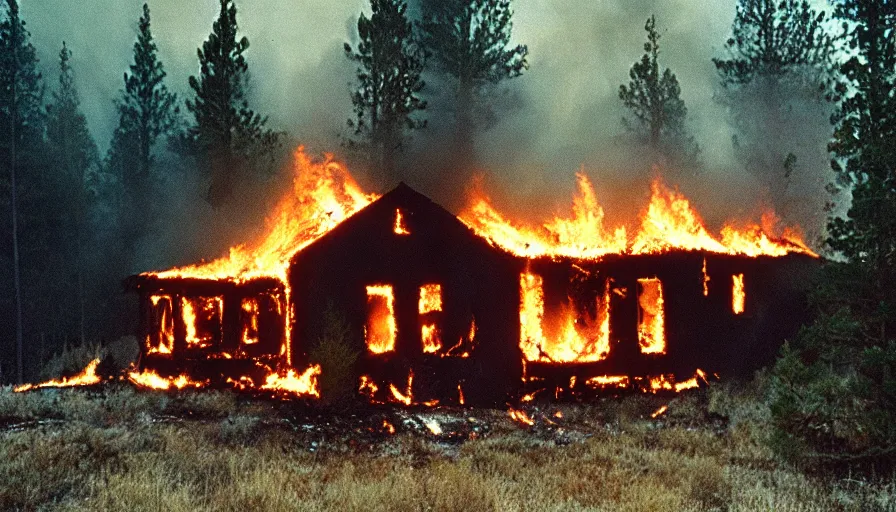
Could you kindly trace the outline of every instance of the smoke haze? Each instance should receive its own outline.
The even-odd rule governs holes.
[[[742,155],[734,151],[729,111],[716,99],[719,79],[710,58],[721,57],[735,11],[735,0],[696,2],[689,0],[611,0],[569,3],[546,0],[515,0],[514,42],[528,45],[530,69],[489,96],[497,115],[495,122],[477,134],[476,151],[490,193],[507,213],[537,219],[566,209],[575,186],[574,172],[582,167],[592,179],[611,223],[632,222],[649,195],[649,181],[655,173],[640,150],[626,141],[621,119],[625,112],[618,97],[619,86],[628,81],[629,68],[643,53],[645,19],[654,13],[662,36],[660,62],[677,75],[688,111],[688,127],[701,147],[702,169],[665,169],[713,226],[731,218],[757,217],[761,206],[777,201],[770,188],[782,186],[745,171]],[[358,15],[369,10],[365,0],[237,0],[241,32],[252,42],[247,57],[252,76],[251,107],[269,117],[269,127],[285,131],[313,152],[332,151],[354,163],[339,144],[352,114],[349,92],[355,66],[343,56],[342,43],[353,40]],[[84,110],[94,137],[104,153],[117,121],[114,103],[130,62],[142,0],[23,0],[22,8],[49,89],[55,88],[57,55],[63,40],[68,43]],[[178,232],[160,235],[165,249],[136,264],[139,270],[217,256],[221,249],[254,234],[272,200],[265,198],[281,188],[284,180],[278,180],[248,194],[258,207],[252,212],[213,213],[201,200],[201,185],[189,181],[170,197],[172,217],[197,219],[191,229],[178,222]],[[432,87],[425,92],[433,108],[425,113],[430,127],[413,135],[398,177],[456,212],[463,206],[468,179],[450,172],[450,103],[445,92]],[[199,74],[196,50],[207,37],[218,10],[218,1],[150,0],[153,32],[168,74],[167,85],[183,99],[191,97],[187,76]],[[830,178],[825,147],[830,129],[823,115],[803,117],[823,124],[787,141],[803,153],[795,172],[803,173],[789,187],[804,187],[790,195],[818,200]],[[812,207],[782,212],[785,222],[802,224],[810,237],[821,233],[823,217]],[[362,184],[382,192],[396,184],[365,181],[363,165],[357,165]],[[185,250],[182,240],[207,238],[211,231],[218,237]],[[773,137],[760,142],[787,153]],[[429,76],[428,83],[438,86],[439,78]]]

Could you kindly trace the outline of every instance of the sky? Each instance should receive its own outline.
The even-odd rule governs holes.
[[[536,202],[549,211],[563,208],[575,186],[574,172],[584,168],[611,209],[636,211],[647,199],[651,169],[632,170],[625,162],[637,160],[618,145],[624,111],[618,96],[619,86],[628,80],[628,69],[643,53],[645,19],[655,13],[661,34],[661,64],[676,73],[688,109],[688,125],[701,147],[705,169],[698,178],[685,176],[679,184],[706,206],[704,214],[712,220],[748,214],[763,199],[761,187],[737,168],[732,149],[732,133],[725,110],[715,98],[719,81],[711,58],[724,56],[723,45],[729,34],[737,0],[597,0],[573,2],[552,0],[514,0],[513,40],[528,46],[530,69],[521,77],[509,81],[499,102],[503,106],[500,118],[476,142],[484,168],[499,191],[510,189],[519,200],[507,206],[523,215]],[[346,134],[346,119],[352,115],[349,93],[354,69],[341,50],[344,42],[351,41],[359,13],[369,8],[365,0],[238,0],[240,30],[252,43],[246,55],[252,76],[251,107],[269,117],[269,126],[289,133],[314,151],[340,152],[339,137]],[[63,40],[67,43],[88,124],[102,152],[106,149],[117,119],[113,103],[130,62],[142,0],[21,0],[23,13],[50,89],[55,86],[57,55]],[[218,9],[218,0],[151,0],[152,25],[160,56],[168,73],[167,85],[183,99],[191,96],[186,79],[198,73],[197,47],[207,38]],[[457,205],[456,197],[439,197],[446,178],[421,175],[407,181],[452,207]],[[410,153],[426,166],[428,140],[438,136],[445,119],[430,119],[430,133],[418,136]],[[819,219],[789,219],[804,223],[811,235]],[[828,179],[827,169],[812,169],[819,183]],[[823,142],[815,142],[824,163]],[[378,184],[383,192],[393,184]]]

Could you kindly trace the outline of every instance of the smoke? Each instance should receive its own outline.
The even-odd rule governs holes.
[[[719,79],[710,58],[720,56],[734,16],[735,0],[711,2],[644,0],[612,0],[566,4],[545,0],[515,0],[514,43],[528,45],[530,70],[490,92],[488,101],[496,116],[475,135],[476,156],[487,187],[501,207],[512,215],[541,218],[566,208],[575,185],[574,172],[582,168],[592,178],[611,223],[631,223],[647,201],[650,180],[656,173],[671,175],[711,224],[752,215],[769,196],[765,179],[744,170],[743,155],[734,151],[729,112],[716,98]],[[269,116],[269,126],[284,131],[313,152],[330,151],[348,160],[363,186],[386,192],[401,178],[455,212],[462,208],[469,177],[451,168],[458,156],[449,143],[452,124],[450,97],[439,77],[428,74],[429,127],[412,135],[400,172],[390,183],[373,183],[360,162],[340,144],[347,134],[346,120],[352,116],[350,90],[355,66],[343,56],[342,43],[354,40],[358,14],[370,11],[366,0],[238,0],[240,29],[252,42],[247,57],[252,75],[251,107]],[[142,0],[24,1],[22,9],[49,85],[55,86],[56,55],[64,39],[72,51],[77,83],[93,135],[104,152],[116,123],[115,99],[130,61]],[[641,150],[627,142],[621,120],[625,112],[618,98],[619,85],[628,81],[628,69],[643,54],[644,22],[652,13],[662,34],[660,64],[676,73],[688,111],[688,127],[702,149],[702,169],[653,169]],[[211,258],[257,229],[272,201],[288,181],[289,170],[241,194],[242,199],[232,212],[213,212],[202,203],[202,186],[188,168],[179,170],[165,198],[165,217],[156,220],[160,228],[144,245],[148,248],[164,247],[137,264],[156,268],[201,257]],[[219,6],[217,1],[151,0],[153,31],[168,74],[168,86],[183,99],[191,97],[186,78],[199,72],[195,49],[206,39]],[[817,183],[827,181],[825,144],[830,128],[820,117],[801,117],[814,123],[799,143],[801,155],[796,168],[807,179],[790,180],[788,201],[803,196],[818,199]],[[788,219],[816,232],[822,218],[813,207],[786,212]],[[749,107],[736,114],[749,117]]]

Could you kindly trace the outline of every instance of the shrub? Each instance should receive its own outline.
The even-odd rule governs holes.
[[[309,353],[310,362],[321,365],[321,374],[319,378],[319,383],[322,403],[339,408],[347,407],[354,402],[357,395],[357,376],[356,365],[360,355],[349,325],[341,313],[329,307],[323,317],[323,333],[311,346]]]

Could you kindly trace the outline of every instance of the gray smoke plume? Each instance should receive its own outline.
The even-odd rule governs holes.
[[[621,120],[625,112],[618,97],[619,85],[627,81],[629,68],[643,54],[644,22],[652,13],[662,34],[660,64],[676,73],[688,111],[688,126],[702,149],[702,169],[665,169],[714,227],[727,219],[756,215],[763,202],[791,205],[781,215],[812,233],[819,233],[825,216],[817,211],[827,198],[819,187],[829,180],[825,146],[830,130],[823,109],[819,116],[812,105],[800,103],[780,127],[796,135],[785,141],[757,134],[752,148],[773,147],[769,154],[794,152],[798,158],[783,197],[774,197],[766,175],[749,171],[743,162],[763,155],[761,150],[747,158],[731,144],[735,127],[752,126],[750,107],[733,110],[717,99],[719,79],[710,58],[720,56],[734,16],[735,0],[709,2],[645,0],[560,3],[549,0],[515,0],[514,42],[529,46],[530,69],[523,76],[505,82],[488,97],[496,116],[476,133],[476,153],[488,189],[506,213],[536,220],[568,208],[575,185],[574,173],[581,168],[592,178],[610,223],[632,223],[648,198],[650,178],[665,171],[652,168],[640,149],[627,142]],[[270,117],[269,126],[287,132],[312,152],[331,151],[353,163],[354,157],[340,145],[352,113],[349,95],[355,67],[343,56],[342,42],[354,40],[358,14],[370,11],[365,0],[238,0],[240,29],[252,42],[247,55],[252,75],[252,108]],[[101,148],[106,148],[117,118],[113,104],[129,62],[142,0],[25,0],[22,9],[49,83],[56,78],[55,56],[64,39],[73,53],[73,64],[90,127]],[[184,170],[184,180],[167,199],[170,218],[159,223],[178,227],[145,245],[167,247],[140,264],[159,266],[219,255],[222,248],[251,235],[272,203],[264,197],[278,194],[288,182],[286,172],[246,195],[253,208],[248,218],[240,207],[230,214],[206,210],[199,189]],[[373,183],[358,166],[361,184],[383,192],[402,179],[455,212],[463,206],[470,177],[452,173],[450,140],[451,106],[439,77],[429,74],[429,128],[412,135],[400,175],[390,183]],[[153,29],[168,76],[168,86],[183,98],[190,96],[186,77],[199,73],[195,50],[206,39],[218,8],[216,1],[151,0]]]

